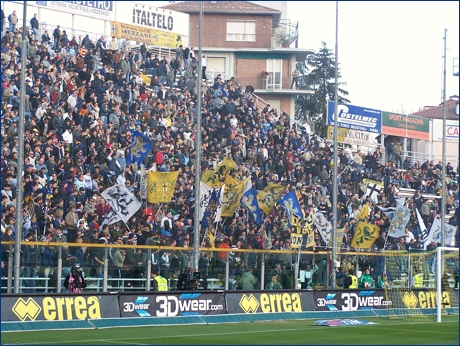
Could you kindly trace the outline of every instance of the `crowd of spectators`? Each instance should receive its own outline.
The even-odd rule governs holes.
[[[440,199],[425,199],[421,194],[441,194],[441,162],[415,163],[404,157],[398,142],[369,152],[339,148],[339,193],[337,210],[332,210],[332,146],[307,129],[298,132],[287,114],[270,106],[258,108],[250,85],[243,86],[233,78],[224,81],[221,77],[197,79],[198,60],[192,47],[179,47],[169,56],[160,57],[143,45],[138,48],[120,47],[114,37],[108,43],[103,36],[94,43],[89,37],[71,37],[57,26],[51,36],[45,30],[41,37],[33,17],[28,37],[26,66],[21,66],[21,35],[12,23],[2,37],[1,73],[2,93],[1,126],[2,213],[2,241],[13,240],[16,235],[16,201],[18,142],[24,139],[24,168],[23,177],[24,205],[22,215],[24,240],[45,242],[41,247],[23,246],[21,258],[24,276],[54,277],[57,260],[57,248],[45,244],[50,241],[80,243],[62,250],[64,278],[75,263],[79,263],[89,276],[102,275],[104,259],[104,248],[86,247],[85,243],[133,244],[133,249],[109,249],[110,276],[144,277],[147,253],[134,245],[163,245],[178,248],[154,253],[153,263],[165,278],[175,278],[191,265],[193,244],[195,195],[194,169],[196,151],[201,150],[201,170],[213,169],[226,156],[237,162],[239,179],[251,176],[254,189],[261,190],[270,182],[284,184],[287,192],[295,190],[305,216],[312,209],[322,212],[329,221],[336,212],[338,228],[345,228],[341,252],[353,251],[350,244],[357,221],[356,216],[367,201],[371,204],[369,222],[379,225],[382,234],[375,244],[375,252],[384,249],[421,249],[421,234],[415,211],[419,208],[428,229],[440,210]],[[260,287],[262,257],[251,249],[290,250],[290,229],[285,211],[277,204],[261,225],[255,224],[245,208],[237,208],[234,216],[215,226],[213,244],[204,236],[202,247],[249,249],[244,253],[230,253],[230,275],[237,287]],[[156,164],[160,171],[180,171],[173,199],[170,203],[150,204],[141,198],[140,166],[126,164],[126,150],[131,142],[133,129],[146,134],[155,145],[142,164],[146,170]],[[102,191],[115,184],[123,184],[142,201],[142,209],[126,224],[118,223],[101,227],[111,208],[101,196]],[[385,235],[391,222],[377,206],[386,207],[395,206],[400,187],[415,189],[416,193],[405,202],[412,212],[407,228],[408,236],[397,240]],[[294,253],[271,253],[265,257],[267,287],[292,288]],[[310,273],[315,285],[326,285],[326,255],[316,255],[317,251],[329,248],[317,231],[312,255],[302,257],[301,268]],[[225,269],[225,252],[217,252],[213,255],[203,252],[198,266],[203,278],[220,275]],[[365,189],[362,179],[371,179],[384,182],[384,189],[378,196],[378,203],[362,197]],[[458,182],[449,179],[446,194],[447,212],[455,210],[458,199]],[[19,104],[23,94],[25,99],[25,138],[18,138]],[[202,146],[195,148],[196,116],[202,116]],[[10,247],[2,245],[2,260],[7,264]],[[25,69],[25,90],[20,90],[20,70]],[[448,175],[455,175],[454,168],[447,163]],[[197,99],[202,96],[202,110],[197,110]],[[448,221],[457,226],[457,213]]]

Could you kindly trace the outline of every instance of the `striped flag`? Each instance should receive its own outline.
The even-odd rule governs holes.
[[[416,209],[417,218],[419,225],[420,230],[422,235],[422,240],[424,243],[424,248],[426,251],[426,246],[428,245],[428,241],[427,243],[429,233],[425,225],[420,213],[418,209]]]

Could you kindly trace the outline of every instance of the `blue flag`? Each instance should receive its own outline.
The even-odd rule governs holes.
[[[256,224],[261,224],[262,222],[262,213],[260,208],[259,207],[257,199],[257,192],[255,189],[251,189],[245,192],[241,200],[242,204],[246,206],[249,209],[253,216],[255,225]]]
[[[296,195],[295,191],[291,191],[283,197],[281,201],[281,205],[285,208],[286,213],[288,217],[288,225],[291,226],[291,219],[293,214],[294,214],[302,218],[303,218],[303,215],[301,209],[300,204]]]
[[[148,137],[141,133],[137,131],[133,131],[133,139],[128,149],[126,160],[127,164],[131,164],[135,163],[140,164],[145,158],[152,149],[153,143]]]
[[[201,228],[206,229],[215,222],[221,221],[222,200],[225,184],[218,189],[214,188],[210,196],[209,201],[207,205],[201,221]]]

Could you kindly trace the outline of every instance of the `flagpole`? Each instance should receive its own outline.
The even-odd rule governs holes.
[[[201,90],[202,78],[202,35],[203,13],[203,2],[200,1],[198,28],[198,45],[199,49],[198,56],[198,82],[196,86],[197,88],[197,107],[196,136],[195,159],[195,190],[194,231],[194,248],[193,250],[194,254],[193,261],[194,271],[198,271],[198,265],[200,254],[199,250],[200,244],[200,224],[199,215],[200,189],[201,167],[201,118],[202,94]]]
[[[337,216],[338,187],[337,175],[338,173],[338,143],[337,139],[338,121],[338,56],[338,1],[336,1],[336,31],[335,54],[335,75],[334,98],[334,117],[333,160],[333,194],[332,207],[333,211],[332,216],[332,259],[333,267],[336,260],[337,253],[336,244]],[[335,290],[336,284],[336,275],[332,275],[331,282],[331,288]]]

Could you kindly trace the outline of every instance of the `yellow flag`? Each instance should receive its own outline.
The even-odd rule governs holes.
[[[336,246],[339,250],[342,246],[342,242],[345,229],[346,228],[336,229],[336,242],[337,242]]]
[[[215,241],[214,236],[210,227],[209,227],[206,232],[206,237],[208,238],[209,242],[211,248],[214,248],[215,246]]]
[[[297,249],[300,247],[301,247],[303,239],[303,234],[301,233],[291,233],[290,238],[291,249]]]
[[[223,196],[221,216],[225,217],[229,217],[233,216],[235,210],[240,204],[241,199],[243,196],[245,189],[247,185],[251,178],[248,178],[236,185],[226,185]]]
[[[306,248],[313,247],[315,244],[314,235],[314,231],[311,227],[307,232],[307,240],[305,246]]]
[[[215,170],[209,170],[204,173],[201,180],[210,187],[214,187],[219,188],[224,184],[226,176],[233,170],[237,168],[236,162],[228,158],[224,158],[224,160],[218,164]]]
[[[357,226],[355,230],[353,238],[351,243],[351,247],[363,249],[371,249],[371,248],[375,241],[379,236],[380,228],[376,225],[363,222],[358,222]]]
[[[257,199],[260,209],[263,210],[266,215],[268,215],[278,199],[281,194],[285,189],[284,185],[278,184],[269,183],[265,188],[257,193]]]
[[[173,198],[175,186],[176,184],[179,172],[156,172],[148,171],[147,194],[147,200],[149,203],[153,203],[170,202]]]
[[[369,205],[367,202],[362,208],[360,212],[356,217],[358,221],[367,221],[369,216]]]

